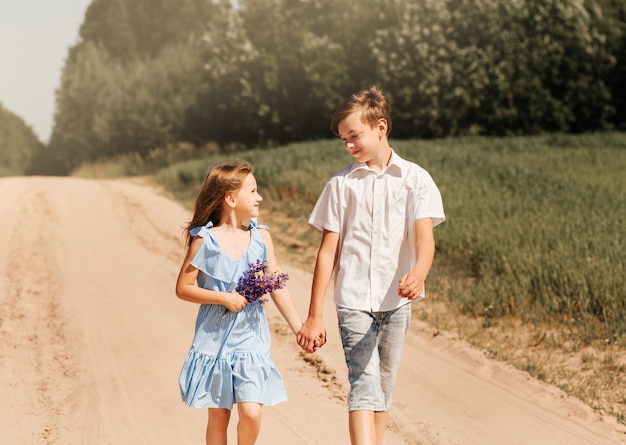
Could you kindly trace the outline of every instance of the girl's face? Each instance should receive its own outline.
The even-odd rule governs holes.
[[[367,124],[361,121],[361,112],[356,112],[349,115],[338,124],[338,132],[344,144],[345,149],[354,157],[357,162],[368,163],[380,155],[381,141],[386,134],[387,124],[384,119],[380,119],[375,127],[371,127]]]
[[[240,211],[243,218],[251,218],[258,217],[259,213],[259,203],[263,200],[262,196],[258,193],[256,180],[253,174],[248,174],[241,187],[234,195],[235,201],[235,206],[236,210]]]

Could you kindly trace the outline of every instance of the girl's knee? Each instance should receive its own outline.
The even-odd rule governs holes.
[[[248,402],[238,403],[238,412],[240,420],[249,421],[257,423],[260,422],[262,413],[262,405],[257,403]]]
[[[216,426],[221,425],[219,426],[228,425],[230,419],[231,411],[227,409],[215,408],[217,409],[210,408],[208,411],[208,418],[209,424],[213,424]]]

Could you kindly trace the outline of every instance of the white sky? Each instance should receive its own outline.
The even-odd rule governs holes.
[[[42,142],[47,143],[52,129],[55,104],[55,90],[59,87],[61,73],[70,47],[78,41],[79,29],[91,0],[0,0],[0,102],[4,107],[22,118],[35,132]]]

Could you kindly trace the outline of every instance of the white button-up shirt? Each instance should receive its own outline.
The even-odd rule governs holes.
[[[432,218],[434,227],[445,220],[441,195],[430,174],[418,165],[403,159],[393,151],[390,161],[383,171],[379,172],[362,163],[354,162],[331,177],[325,186],[309,218],[309,223],[318,228],[340,233],[338,258],[335,273],[335,286],[334,301],[338,306],[373,312],[392,310],[410,302],[397,296],[397,288],[400,278],[415,266],[414,221],[423,218]]]

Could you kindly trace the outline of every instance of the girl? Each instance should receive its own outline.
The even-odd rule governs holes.
[[[276,405],[287,399],[283,380],[271,357],[270,348],[270,336],[266,314],[258,301],[251,303],[234,291],[239,278],[256,260],[267,261],[269,272],[279,269],[268,228],[255,224],[262,198],[258,192],[252,165],[245,161],[218,164],[209,170],[196,200],[194,214],[187,227],[187,241],[188,251],[177,280],[176,293],[179,299],[201,304],[197,318],[194,338],[180,375],[179,383],[183,400],[189,407],[208,408],[208,423],[206,433],[206,444],[223,445],[227,443],[227,429],[233,404],[237,404],[239,419],[237,433],[239,445],[254,444],[260,432],[262,405]],[[271,292],[271,296],[281,314],[296,336],[302,323],[288,291],[284,288]],[[244,221],[253,221],[245,226]]]

